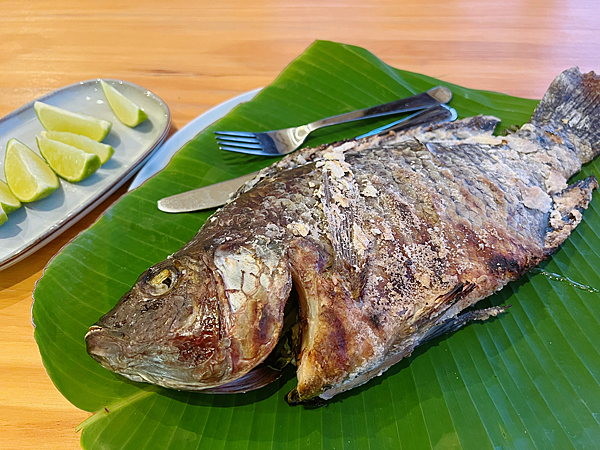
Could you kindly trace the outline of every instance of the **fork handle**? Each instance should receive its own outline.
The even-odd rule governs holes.
[[[317,129],[324,127],[352,121],[398,113],[418,110],[433,106],[442,103],[446,103],[452,99],[452,93],[447,87],[437,86],[423,93],[391,102],[372,107],[319,120],[311,123],[305,126],[307,134]]]

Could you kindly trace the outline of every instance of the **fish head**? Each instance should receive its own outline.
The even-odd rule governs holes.
[[[129,292],[120,299],[114,308],[92,326],[86,336],[87,352],[104,367],[135,381],[142,381],[182,390],[200,390],[222,386],[245,375],[265,359],[277,343],[283,324],[284,305],[290,291],[291,281],[289,273],[285,269],[285,259],[278,260],[274,266],[254,249],[225,245],[214,251],[189,256],[176,254],[153,266],[143,273]]]
[[[221,383],[229,378],[231,368],[229,363],[228,340],[222,333],[218,282],[215,275],[202,258],[196,260],[168,258],[145,271],[130,290],[118,302],[115,307],[92,326],[86,336],[87,352],[104,367],[136,381],[144,381],[178,389],[210,387]]]

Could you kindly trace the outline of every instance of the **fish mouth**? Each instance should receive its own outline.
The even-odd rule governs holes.
[[[119,369],[117,362],[123,353],[124,346],[123,341],[123,333],[119,333],[102,327],[94,324],[89,330],[85,337],[87,353],[104,367],[114,372]]]
[[[214,387],[212,384],[202,383],[195,379],[191,370],[185,366],[168,364],[169,352],[158,353],[154,352],[152,346],[130,341],[129,336],[125,333],[98,325],[93,325],[85,336],[87,353],[104,368],[136,382],[152,383],[168,388],[188,390],[199,390]]]

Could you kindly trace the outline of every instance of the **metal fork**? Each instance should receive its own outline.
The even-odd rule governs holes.
[[[447,87],[437,86],[425,92],[388,103],[335,116],[319,120],[302,126],[264,132],[216,131],[216,138],[222,150],[265,156],[274,156],[288,154],[299,148],[309,134],[313,131],[323,127],[364,119],[423,109],[449,102],[453,95]]]

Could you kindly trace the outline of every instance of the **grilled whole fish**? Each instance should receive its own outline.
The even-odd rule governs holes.
[[[451,123],[302,150],[265,169],[237,193],[233,201],[215,213],[188,244],[162,262],[148,269],[110,312],[93,325],[86,337],[88,353],[105,367],[136,381],[146,381],[175,389],[241,391],[264,384],[273,378],[257,376],[257,367],[273,353],[282,334],[285,304],[293,292],[300,304],[299,339],[296,354],[298,386],[286,397],[293,404],[329,398],[370,380],[412,352],[420,343],[472,320],[489,318],[505,311],[501,306],[461,314],[461,311],[513,281],[551,254],[572,232],[598,185],[594,176],[568,186],[567,180],[600,152],[600,78],[573,68],[562,73],[551,85],[529,122],[512,134],[498,138],[492,134],[499,119],[482,115]]]

